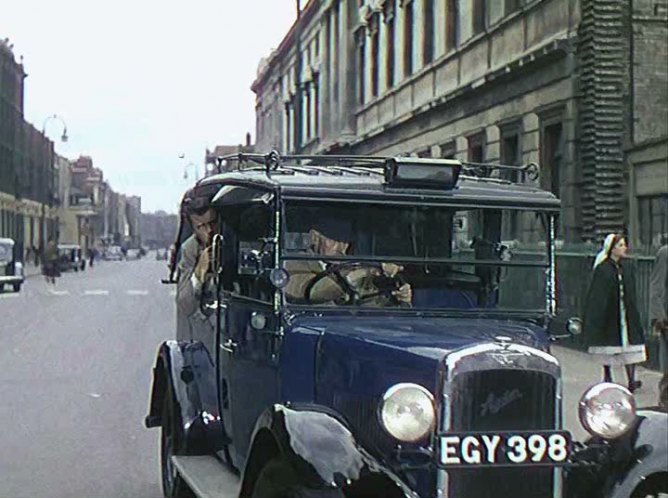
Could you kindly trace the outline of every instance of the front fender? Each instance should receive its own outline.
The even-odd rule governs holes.
[[[331,488],[335,487],[353,489],[365,480],[374,482],[374,486],[382,485],[386,490],[383,496],[409,497],[414,495],[409,487],[402,482],[400,478],[365,451],[357,442],[348,427],[326,408],[311,405],[304,407],[274,405],[258,419],[253,435],[251,450],[243,472],[240,496],[250,496],[256,479],[265,463],[273,458],[280,457],[288,461],[302,480],[302,485],[314,489]]]
[[[637,489],[654,476],[663,476],[664,482],[668,482],[668,413],[652,410],[643,410],[638,412],[639,420],[637,428],[631,439],[631,448],[622,472],[618,474],[617,479],[610,493],[605,498],[627,498]],[[668,492],[665,488],[662,492]]]
[[[179,414],[187,449],[194,451],[216,451],[222,448],[226,441],[224,429],[217,402],[216,379],[216,369],[207,349],[201,342],[186,342],[169,340],[159,346],[153,374],[153,382],[149,412],[145,420],[145,425],[150,428],[162,425],[162,412],[166,393],[171,390],[174,397],[174,405]]]
[[[579,458],[577,464],[570,469],[567,484],[567,497],[572,498],[629,498],[637,490],[643,490],[645,486],[660,482],[667,482],[668,476],[668,414],[649,409],[638,411],[637,421],[632,429],[625,435],[614,441],[606,441],[599,439],[593,439],[584,444],[582,450],[583,459]]]

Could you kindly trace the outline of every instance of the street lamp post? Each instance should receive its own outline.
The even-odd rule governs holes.
[[[45,135],[46,126],[49,121],[55,119],[60,121],[63,126],[63,132],[61,137],[61,141],[64,142],[68,142],[67,128],[66,124],[62,117],[59,116],[55,114],[52,115],[47,117],[44,121],[42,129],[42,134]]]
[[[41,192],[41,219],[40,242],[41,247],[45,247],[46,229],[46,204],[48,199],[49,206],[51,207],[53,200],[52,186],[47,186],[46,180],[39,183],[41,183],[46,191]],[[52,120],[57,120],[63,125],[63,132],[60,138],[63,143],[68,142],[67,126],[63,118],[56,114],[53,114],[44,119],[42,130],[42,135],[46,137],[46,125]],[[50,169],[48,172],[48,178],[52,178],[52,174],[54,157],[52,155]]]
[[[191,167],[194,171],[194,176],[196,181],[200,180],[199,179],[198,170],[197,164],[193,163],[194,162],[189,162],[188,164],[184,166],[184,177],[183,175],[184,180],[188,180],[188,171]]]

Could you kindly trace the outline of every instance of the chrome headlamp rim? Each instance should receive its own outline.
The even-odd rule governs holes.
[[[627,389],[621,385],[609,382],[602,382],[590,387],[584,392],[578,404],[578,414],[581,425],[592,435],[601,438],[610,440],[619,438],[625,434],[631,429],[636,418],[637,409],[635,399],[632,393]],[[593,427],[588,418],[591,414],[592,404],[595,399],[603,394],[607,390],[613,390],[619,395],[622,402],[628,403],[628,408],[630,416],[623,423],[619,429],[615,431],[604,432]]]
[[[435,426],[436,420],[436,410],[434,396],[429,390],[419,384],[407,382],[395,384],[386,390],[379,405],[378,416],[380,423],[384,430],[392,437],[400,441],[408,443],[415,443],[427,437],[432,431]],[[393,398],[397,393],[407,389],[413,389],[417,391],[428,399],[431,410],[430,411],[431,421],[420,434],[410,438],[400,437],[390,429],[386,423],[384,414],[387,402]]]

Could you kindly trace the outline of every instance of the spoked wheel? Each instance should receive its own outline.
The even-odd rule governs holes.
[[[635,490],[631,496],[631,498],[668,498],[668,475],[664,474],[651,476],[647,479]]]
[[[179,416],[176,409],[171,389],[168,389],[165,395],[163,406],[163,417],[161,431],[161,467],[163,494],[167,498],[195,498],[195,496],[183,479],[178,473],[172,461],[171,457],[182,453],[183,447],[183,440],[179,422]]]
[[[298,477],[290,465],[283,459],[278,458],[270,461],[264,466],[259,475],[253,491],[252,498],[344,498],[344,494],[340,490],[336,489],[313,490],[300,485]]]

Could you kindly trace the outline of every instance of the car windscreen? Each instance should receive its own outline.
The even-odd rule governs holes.
[[[6,263],[12,261],[13,257],[13,245],[0,242],[0,263]]]
[[[454,206],[386,205],[339,203],[321,203],[292,202],[286,206],[283,252],[284,266],[294,281],[287,286],[286,301],[298,304],[336,304],[370,306],[409,305],[394,299],[397,289],[406,284],[411,288],[410,306],[418,308],[497,309],[540,310],[545,308],[546,270],[548,266],[546,216],[527,210],[464,208]],[[396,277],[388,278],[387,263],[394,263],[402,268]],[[318,294],[323,287],[331,287],[324,298]],[[327,244],[340,250],[327,252]],[[361,295],[363,299],[355,299],[354,293]],[[311,286],[309,279],[319,280]],[[343,287],[338,293],[332,287]],[[331,244],[337,239],[344,244]]]

